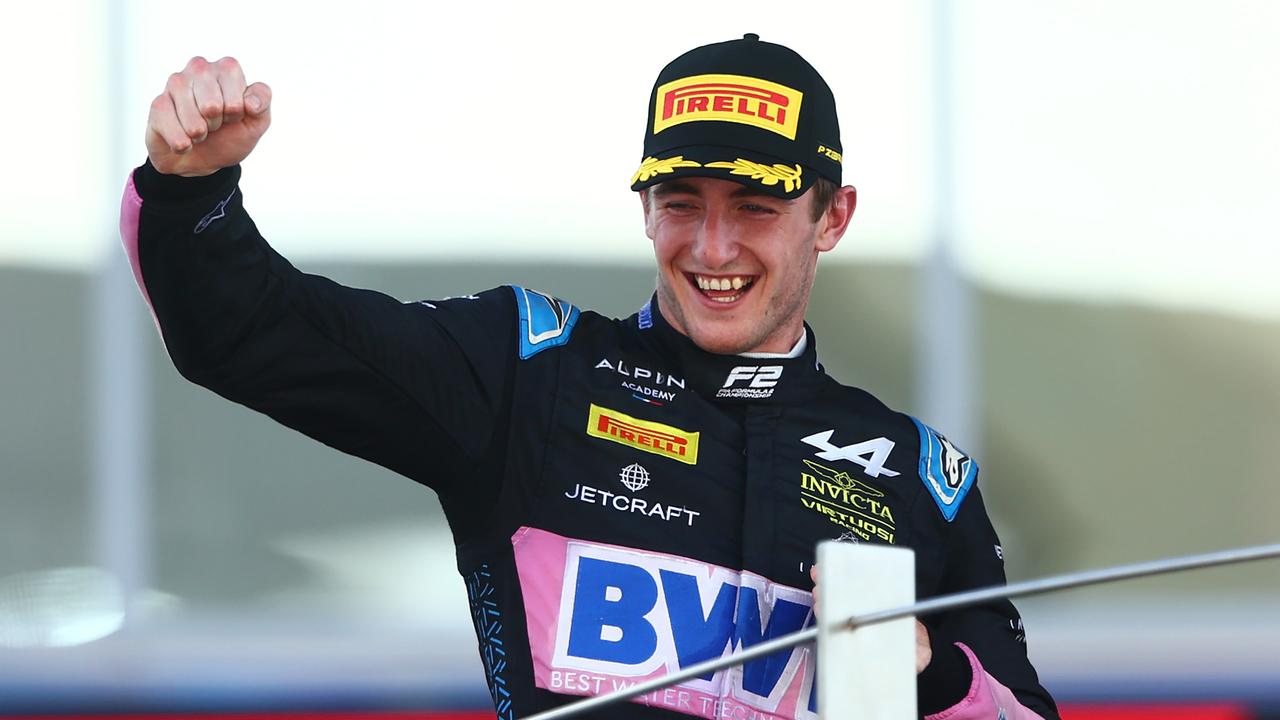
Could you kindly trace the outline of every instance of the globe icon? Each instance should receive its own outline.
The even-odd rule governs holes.
[[[621,482],[629,489],[634,492],[644,489],[650,483],[650,476],[648,471],[639,464],[634,463],[623,468],[620,474]]]

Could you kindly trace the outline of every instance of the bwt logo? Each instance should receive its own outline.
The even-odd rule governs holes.
[[[811,593],[772,583],[760,577],[678,557],[635,552],[620,548],[571,543],[568,549],[557,627],[553,666],[617,677],[645,678],[659,671],[667,673],[813,625]],[[681,687],[733,699],[767,712],[775,712],[785,696],[816,713],[816,694],[812,656],[807,648],[780,652],[733,669],[682,683]]]

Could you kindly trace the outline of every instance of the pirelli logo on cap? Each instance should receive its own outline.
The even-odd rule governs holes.
[[[791,140],[795,139],[803,93],[779,84],[747,76],[718,74],[707,74],[683,78],[666,83],[659,87],[656,95],[653,130],[655,135],[672,126],[693,121],[717,120],[749,125],[777,133]]]
[[[618,411],[591,404],[587,428],[587,435],[611,441],[688,464],[693,465],[697,462],[699,432],[690,433],[668,425],[634,418]]]

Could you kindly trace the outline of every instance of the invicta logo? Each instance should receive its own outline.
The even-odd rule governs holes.
[[[791,88],[764,80],[740,75],[709,74],[682,78],[660,86],[656,94],[653,131],[655,135],[672,126],[691,121],[717,120],[749,125],[777,133],[791,140],[795,140],[803,94]]]
[[[635,418],[615,410],[591,404],[587,428],[588,435],[614,442],[692,465],[697,463],[699,432],[689,433],[671,426]]]

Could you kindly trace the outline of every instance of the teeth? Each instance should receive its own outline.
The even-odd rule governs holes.
[[[751,277],[736,276],[729,278],[710,277],[699,275],[695,275],[695,279],[699,288],[703,290],[713,290],[718,291],[739,290],[750,285],[752,281]]]

